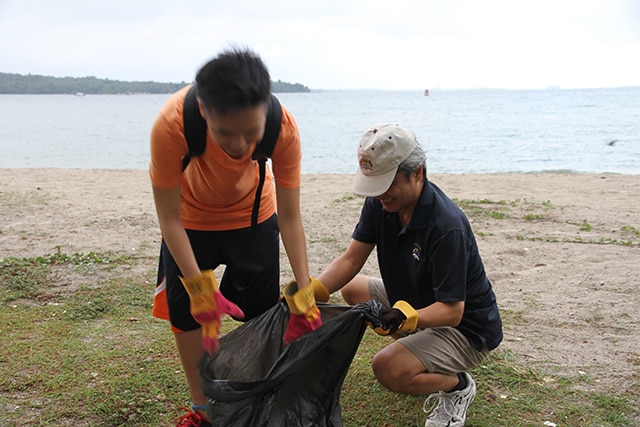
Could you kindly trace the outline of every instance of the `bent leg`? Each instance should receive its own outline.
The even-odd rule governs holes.
[[[198,368],[198,364],[204,353],[202,341],[202,331],[200,325],[195,321],[190,313],[190,301],[187,293],[179,280],[180,270],[163,241],[160,261],[166,288],[165,302],[167,307],[165,310],[169,316],[174,337],[188,386],[191,400],[195,405],[205,405],[208,399],[204,394],[200,386],[200,378]],[[198,410],[201,416],[208,420],[206,411]]]
[[[357,275],[341,289],[342,296],[346,303],[350,305],[354,305],[371,300],[371,295],[369,289],[369,276]]]
[[[375,377],[383,386],[391,391],[411,395],[420,395],[433,393],[442,390],[448,390],[456,386],[458,379],[457,375],[448,375],[432,372],[428,372],[422,362],[400,342],[394,342],[377,353],[372,360],[372,366]]]

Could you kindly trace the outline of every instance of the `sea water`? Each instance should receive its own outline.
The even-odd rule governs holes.
[[[611,89],[487,90],[431,91],[428,97],[421,91],[314,91],[310,93],[284,93],[276,94],[284,106],[293,113],[300,130],[303,154],[302,173],[354,173],[357,164],[356,149],[359,138],[368,127],[380,122],[397,122],[413,130],[427,152],[429,173],[555,172],[576,173],[611,173],[640,174],[640,87]],[[66,168],[147,169],[149,161],[149,132],[159,110],[169,95],[0,95],[0,168]]]

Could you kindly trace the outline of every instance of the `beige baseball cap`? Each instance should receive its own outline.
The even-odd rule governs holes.
[[[396,123],[381,123],[373,126],[364,133],[358,145],[358,155],[359,167],[352,185],[353,192],[360,195],[376,197],[387,191],[394,179],[399,165],[411,155],[417,145],[415,134],[409,130]]]

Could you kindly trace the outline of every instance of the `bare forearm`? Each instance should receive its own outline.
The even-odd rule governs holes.
[[[290,263],[295,279],[298,284],[299,288],[305,287],[310,282],[307,253],[306,248],[306,240],[301,220],[279,218],[279,225],[282,241]]]
[[[322,282],[330,293],[336,292],[349,282],[360,270],[360,266],[354,264],[344,255],[337,258],[322,272],[318,278],[319,281]]]
[[[455,327],[460,323],[464,310],[465,303],[462,301],[457,302],[436,302],[428,306],[418,310],[418,328],[430,328],[446,326],[450,326]]]
[[[330,293],[335,292],[340,289],[355,277],[361,270],[363,266],[374,247],[374,244],[366,244],[352,239],[346,251],[332,262],[322,273],[318,278],[323,283]]]
[[[165,226],[161,228],[164,240],[179,268],[184,277],[192,277],[200,274],[200,270],[196,260],[189,240],[185,230],[181,225],[174,224],[170,225],[165,224]]]
[[[154,199],[159,223],[163,238],[182,273],[183,277],[192,277],[200,274],[200,272],[187,235],[180,217],[180,206],[181,200],[180,191],[180,187],[165,189],[153,187]]]
[[[299,188],[289,189],[280,186],[276,184],[278,223],[283,244],[289,260],[294,276],[299,288],[305,288],[310,282],[306,244],[306,239],[300,213],[300,199]]]

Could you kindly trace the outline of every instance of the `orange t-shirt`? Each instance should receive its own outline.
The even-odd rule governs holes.
[[[182,172],[182,158],[189,153],[183,129],[183,108],[187,87],[173,94],[161,109],[151,130],[151,159],[149,173],[152,184],[158,188],[172,188],[181,184],[182,197],[181,218],[186,229],[203,230],[228,230],[249,227],[259,176],[259,163],[251,158],[253,149],[240,159],[233,159],[219,147],[207,132],[206,150],[199,156],[193,157],[186,169]],[[281,130],[270,161],[273,173],[267,165],[265,182],[261,197],[258,223],[267,220],[276,210],[276,201],[273,180],[280,186],[289,189],[299,188],[301,179],[301,148],[299,131],[292,115],[283,106]]]

